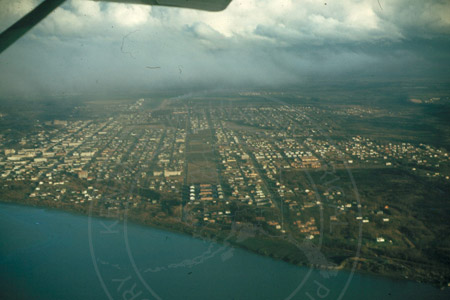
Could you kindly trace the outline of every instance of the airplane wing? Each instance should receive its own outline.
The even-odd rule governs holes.
[[[45,0],[38,5],[38,6],[7,29],[0,34],[0,52],[1,53],[37,24],[65,1],[66,0]],[[96,1],[103,1],[123,3],[152,5],[174,7],[195,9],[209,11],[220,11],[225,9],[232,0],[93,0]]]
[[[188,8],[200,10],[211,11],[221,11],[225,9],[232,0],[93,0],[96,1],[102,1],[123,3],[138,4],[154,5],[175,7],[184,8]]]

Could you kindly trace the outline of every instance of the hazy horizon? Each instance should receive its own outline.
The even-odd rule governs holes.
[[[0,90],[3,97],[40,97],[89,94],[111,95],[169,89],[189,91],[230,89],[273,88],[338,81],[367,80],[383,81],[396,80],[442,80],[449,77],[450,47],[450,5],[444,1],[326,1],[233,1],[225,11],[214,13],[183,9],[77,0],[71,0],[64,4],[8,49],[0,55]],[[0,29],[4,30],[39,3],[33,0],[11,1],[0,0]]]

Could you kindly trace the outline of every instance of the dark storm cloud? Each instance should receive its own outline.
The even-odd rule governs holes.
[[[225,12],[214,13],[170,8],[102,3],[91,1],[74,1],[66,3],[0,56],[0,90],[3,96],[26,96],[37,97],[56,94],[113,93],[120,91],[139,91],[183,87],[214,88],[244,88],[256,86],[278,86],[296,84],[316,78],[336,78],[374,76],[384,78],[406,77],[411,78],[427,77],[442,78],[449,75],[446,67],[449,62],[450,5],[445,1],[327,1],[327,5],[319,1],[269,0],[234,0]],[[40,1],[25,0],[14,2],[2,0],[0,4],[0,24],[3,30]]]

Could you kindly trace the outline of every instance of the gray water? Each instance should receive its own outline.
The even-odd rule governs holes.
[[[247,299],[350,299],[450,299],[450,290],[441,291],[429,285],[402,280],[395,280],[344,271],[334,272],[315,270],[304,267],[297,267],[244,251],[223,246],[215,243],[165,231],[112,220],[93,218],[52,210],[5,204],[0,204],[0,299]]]

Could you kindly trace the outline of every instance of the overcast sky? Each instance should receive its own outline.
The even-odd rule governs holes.
[[[394,79],[399,78],[423,78],[448,79],[450,75],[450,0],[408,0],[233,0],[224,12],[207,12],[183,9],[99,2],[84,0],[69,0],[31,31],[0,55],[0,92],[3,97],[45,97],[50,95],[94,93],[106,93],[192,87],[210,89],[218,88],[277,87],[315,81],[354,78]],[[40,0],[0,0],[0,30],[4,30],[38,4]]]

